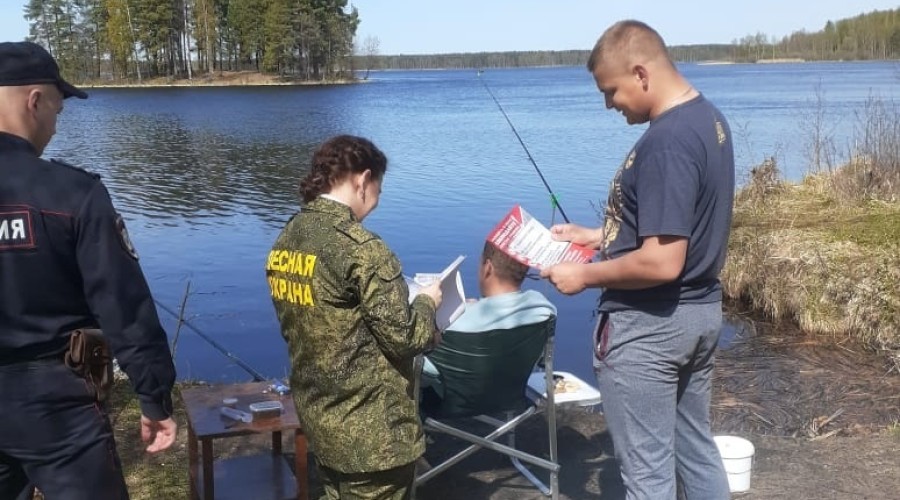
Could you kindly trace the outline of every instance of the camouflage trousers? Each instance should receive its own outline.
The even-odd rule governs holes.
[[[384,471],[365,473],[344,473],[319,465],[319,470],[324,492],[319,500],[408,500],[412,498],[413,486],[415,475],[415,462],[406,465]]]

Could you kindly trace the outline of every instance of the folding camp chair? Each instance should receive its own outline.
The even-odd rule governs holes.
[[[425,398],[420,406],[426,432],[444,433],[472,444],[460,452],[416,477],[415,485],[424,483],[481,448],[489,449],[509,456],[514,466],[547,496],[558,499],[558,474],[560,467],[558,462],[552,362],[555,316],[545,321],[510,329],[471,333],[445,331],[441,344],[427,357],[439,369],[443,398]],[[540,412],[546,412],[549,436],[549,459],[523,452],[515,448],[515,427]],[[456,423],[462,419],[474,419],[495,429],[484,437],[454,427],[450,422]],[[542,394],[527,390],[528,379],[537,368],[543,371],[545,386],[551,389]],[[547,487],[522,462],[550,471],[550,481]],[[421,358],[417,362],[417,373],[421,372]],[[505,435],[505,444],[496,440]],[[417,377],[416,394],[420,391]]]

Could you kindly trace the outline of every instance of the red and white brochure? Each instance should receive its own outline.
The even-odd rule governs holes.
[[[542,269],[561,262],[568,262],[587,263],[594,257],[594,250],[570,242],[558,241],[553,240],[549,229],[543,225],[517,204],[512,209],[489,234],[487,239],[501,250],[516,260],[531,267]]]

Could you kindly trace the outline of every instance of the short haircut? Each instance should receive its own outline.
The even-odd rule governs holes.
[[[589,57],[587,64],[588,71],[593,72],[597,66],[608,63],[618,58],[627,64],[638,61],[661,60],[666,61],[674,67],[664,41],[658,32],[645,23],[635,20],[623,20],[614,24],[605,31],[596,43]]]
[[[482,254],[482,264],[488,261],[490,261],[497,276],[503,281],[515,284],[518,288],[523,282],[529,267],[517,261],[502,251],[489,241],[486,240]]]

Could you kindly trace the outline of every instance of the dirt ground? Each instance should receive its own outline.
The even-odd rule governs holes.
[[[875,434],[870,436],[835,437],[813,441],[806,438],[747,436],[754,444],[756,449],[749,492],[734,495],[735,499],[747,500],[780,499],[803,500],[897,499],[900,489],[900,437]],[[612,444],[601,415],[575,410],[565,412],[558,429],[561,462],[560,483],[561,498],[574,500],[589,499],[613,500],[625,498],[618,468],[612,455]],[[418,498],[428,500],[480,499],[509,500],[539,499],[544,497],[498,455],[483,450],[420,488]],[[523,448],[538,452],[546,442],[539,425],[528,425],[521,434],[530,438]],[[427,456],[442,455],[430,449]]]
[[[740,500],[787,499],[795,500],[816,499],[900,499],[900,376],[889,372],[890,362],[846,343],[807,337],[791,326],[740,322],[729,331],[718,354],[712,414],[714,433],[737,435],[749,439],[756,447],[749,492],[733,495]],[[625,494],[602,413],[574,409],[563,411],[557,428],[561,461],[560,485],[562,499],[622,499]],[[517,499],[544,498],[501,457],[491,452],[481,451],[419,489],[420,499]],[[519,441],[527,449],[539,453],[547,446],[541,418],[521,430]],[[435,440],[426,455],[432,463],[440,459],[451,446],[449,438]]]

